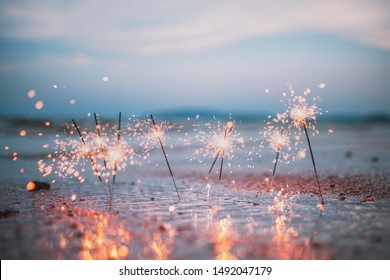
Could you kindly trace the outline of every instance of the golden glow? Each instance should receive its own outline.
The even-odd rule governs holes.
[[[120,159],[121,158],[121,154],[119,150],[115,148],[114,149],[110,149],[108,154],[110,159],[114,161],[116,161]]]
[[[222,149],[226,148],[228,145],[228,140],[223,137],[219,137],[221,138],[217,140],[219,141],[217,142],[219,147]]]
[[[231,228],[232,226],[232,221],[230,215],[227,215],[227,217],[220,220],[219,219],[218,226],[218,236],[215,243],[214,248],[215,253],[217,254],[215,258],[215,259],[220,260],[230,260],[237,259],[237,258],[231,251],[232,248],[234,244],[234,242],[232,238],[233,232]]]
[[[269,142],[270,148],[274,150],[274,151],[278,151],[283,147],[287,147],[289,148],[291,144],[289,137],[283,132],[278,131],[280,130],[276,130],[270,135]]]

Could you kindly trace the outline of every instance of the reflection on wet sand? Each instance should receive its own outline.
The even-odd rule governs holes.
[[[232,220],[230,215],[228,215],[219,221],[217,235],[214,240],[214,251],[216,255],[214,259],[221,260],[230,260],[237,259],[235,255],[231,251],[235,243],[234,238],[236,234],[236,231],[232,229]]]
[[[267,207],[268,211],[272,216],[272,224],[267,228],[261,228],[252,217],[246,218],[244,228],[228,214],[218,220],[220,208],[215,205],[202,212],[191,211],[190,225],[180,227],[181,231],[196,231],[195,235],[198,241],[206,242],[212,245],[212,258],[219,260],[240,259],[246,258],[273,259],[326,259],[331,257],[330,251],[325,248],[319,248],[315,241],[317,229],[313,228],[310,236],[301,235],[297,229],[291,225],[290,213],[293,207],[292,200],[280,191],[274,198],[271,205]],[[153,225],[147,222],[137,223],[122,221],[118,222],[118,217],[104,212],[88,215],[88,223],[84,226],[79,224],[72,227],[79,227],[83,231],[82,240],[82,250],[80,258],[85,259],[155,259],[160,260],[176,258],[182,248],[182,244],[186,244],[191,241],[186,239],[194,235],[178,234],[177,228],[172,221],[161,222],[165,217],[154,218],[158,223]],[[73,242],[62,236],[60,240],[60,246],[65,247]]]
[[[100,201],[93,196],[81,199],[73,199],[73,192],[63,196],[60,191],[54,190],[32,194],[28,193],[30,205],[26,206],[29,212],[0,220],[2,227],[0,249],[5,258],[32,259],[36,258],[47,259],[215,259],[223,260],[234,259],[330,259],[351,257],[356,250],[345,251],[348,246],[364,246],[355,240],[362,240],[367,229],[373,233],[372,245],[381,248],[389,231],[385,218],[390,209],[382,207],[379,212],[374,204],[367,205],[363,204],[341,207],[333,212],[331,203],[322,215],[316,210],[315,203],[309,196],[292,196],[287,192],[269,193],[260,198],[256,194],[235,192],[224,189],[222,194],[201,201],[197,192],[193,198],[188,194],[183,196],[183,202],[177,206],[175,212],[169,212],[170,201],[149,200],[141,191],[142,197],[135,203],[118,202],[110,208],[106,209],[104,195]],[[373,213],[380,216],[379,222],[372,221],[372,227],[383,227],[383,233],[372,230],[369,224],[363,227],[359,225],[356,212],[362,209],[369,211],[367,218]],[[337,240],[332,232],[339,229],[338,233],[346,242]],[[18,244],[9,242],[18,238]],[[373,248],[365,245],[366,250]],[[383,257],[388,254],[383,250]],[[216,194],[220,189],[214,189]],[[342,249],[337,248],[341,243]]]

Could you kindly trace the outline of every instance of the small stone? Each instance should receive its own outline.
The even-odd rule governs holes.
[[[379,162],[379,157],[377,156],[373,156],[372,155],[371,162],[375,163]]]
[[[31,181],[27,183],[26,188],[29,191],[34,191],[46,189],[50,189],[50,184],[45,182]]]

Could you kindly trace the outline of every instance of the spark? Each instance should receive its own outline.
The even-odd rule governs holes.
[[[28,91],[27,96],[27,97],[31,99],[35,97],[36,95],[36,91],[33,89],[32,89]]]
[[[325,83],[320,83],[318,86],[318,88],[323,89],[327,86],[326,85]]]
[[[36,101],[35,107],[37,110],[41,110],[43,107],[44,106],[43,101],[38,101],[37,103]]]
[[[225,130],[223,136],[221,135],[217,137],[216,142],[216,146],[218,147],[216,156],[209,170],[209,174],[210,174],[214,166],[220,155],[221,153],[221,162],[219,176],[219,180],[221,180],[222,176],[223,164],[225,156],[225,149],[231,146],[231,142],[228,140],[228,136],[232,131],[234,127],[234,123],[230,121],[226,124]]]

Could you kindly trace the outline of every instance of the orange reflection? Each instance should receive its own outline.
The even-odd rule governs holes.
[[[126,231],[123,227],[123,224],[120,223],[114,228],[110,226],[110,215],[99,214],[93,217],[95,227],[91,227],[84,231],[82,242],[83,249],[81,253],[83,259],[124,259],[128,256],[130,252],[127,244],[132,240],[132,236],[130,232]]]
[[[231,250],[235,243],[233,239],[232,238],[235,234],[235,233],[232,229],[232,221],[230,215],[227,215],[226,218],[221,219],[218,224],[218,235],[215,241],[214,248],[215,253],[217,254],[215,258],[215,259],[220,260],[230,260],[237,259],[235,255],[231,252]]]
[[[291,220],[289,217],[289,211],[292,206],[290,200],[290,198],[283,194],[283,188],[274,199],[274,202],[272,206],[268,207],[268,210],[273,213],[273,218],[274,224],[272,228],[273,253],[272,258],[275,259],[329,259],[331,255],[329,250],[323,250],[328,248],[322,248],[320,253],[313,244],[313,241],[317,230],[312,229],[312,235],[310,238],[299,235],[301,234],[292,226],[290,226]]]

